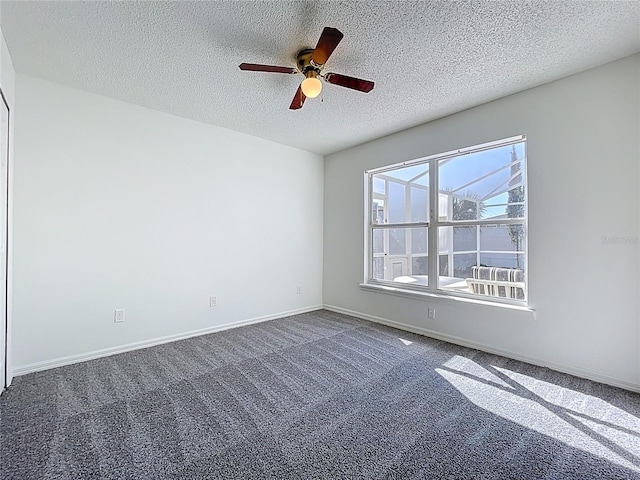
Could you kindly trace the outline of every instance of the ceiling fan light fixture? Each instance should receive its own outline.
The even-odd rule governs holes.
[[[306,97],[311,98],[315,98],[321,93],[322,89],[322,84],[320,80],[315,76],[309,76],[301,83],[301,87],[302,91]]]
[[[325,27],[322,32],[315,48],[304,48],[296,53],[296,67],[285,67],[248,63],[243,63],[239,65],[240,70],[292,74],[303,74],[305,78],[298,87],[289,108],[291,110],[298,110],[303,107],[306,98],[314,98],[319,96],[323,88],[323,83],[319,77],[323,77],[324,81],[328,83],[366,93],[370,92],[374,86],[374,82],[335,73],[322,74],[325,64],[344,36],[337,28]]]

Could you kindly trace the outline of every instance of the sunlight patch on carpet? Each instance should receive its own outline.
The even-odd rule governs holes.
[[[519,382],[513,381],[509,389],[487,382],[485,378],[469,374],[467,364],[469,360],[465,358],[464,369],[457,372],[449,360],[444,366],[448,368],[435,368],[436,372],[442,376],[455,388],[474,404],[494,414],[542,434],[549,436],[570,446],[600,457],[634,471],[640,472],[640,459],[636,456],[638,452],[631,452],[620,447],[614,436],[606,436],[605,430],[617,430],[612,426],[606,427],[596,421],[589,422],[584,416],[578,421],[573,414],[577,405],[586,403],[587,395],[583,395],[582,402],[575,402],[576,392],[496,367],[496,372],[504,374],[504,382],[516,375]],[[549,391],[541,392],[543,383],[555,391],[556,399],[554,404],[543,399]],[[616,435],[638,435],[634,430],[623,432],[618,429]],[[601,411],[618,410],[613,406],[599,399],[607,407]],[[521,383],[527,383],[531,386],[535,385],[536,394]],[[594,408],[590,406],[588,415],[593,417]],[[567,396],[558,395],[558,389]],[[558,398],[564,399],[561,403]]]

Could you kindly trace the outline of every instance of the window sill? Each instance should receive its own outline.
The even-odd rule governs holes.
[[[479,305],[508,309],[526,312],[535,312],[534,308],[524,305],[496,302],[459,296],[406,289],[392,286],[361,283],[359,286],[362,290],[366,290],[379,293],[383,293],[415,299],[424,299],[422,300],[435,299],[449,301],[469,303]]]

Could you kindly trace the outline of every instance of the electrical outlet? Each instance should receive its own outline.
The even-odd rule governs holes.
[[[436,316],[436,313],[435,308],[428,307],[428,318],[431,319],[435,320]]]
[[[217,300],[216,296],[211,296],[209,299],[209,307],[212,308],[217,306]]]
[[[296,293],[296,294],[300,295],[301,293],[301,286],[297,286]]]
[[[114,312],[114,323],[119,323],[124,322],[125,312],[125,310],[123,309],[116,309]]]

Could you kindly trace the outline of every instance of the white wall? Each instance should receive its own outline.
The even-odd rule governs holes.
[[[9,253],[7,273],[7,331],[8,335],[7,342],[7,371],[8,375],[7,380],[7,385],[11,384],[13,376],[12,357],[12,306],[12,262],[13,240],[12,236],[13,180],[13,146],[14,126],[13,117],[15,101],[15,72],[12,61],[2,32],[0,29],[0,87],[7,101],[10,110],[9,155],[9,199],[8,224],[9,228],[8,233],[8,249]],[[0,328],[0,344],[4,344],[4,328]],[[2,387],[0,384],[0,391]]]
[[[326,157],[325,162],[324,264],[324,303],[331,308],[400,323],[411,329],[448,339],[634,389],[640,389],[639,232],[640,97],[639,55],[621,60]],[[528,135],[529,225],[529,297],[536,314],[489,306],[473,305],[451,300],[419,300],[361,290],[358,285],[363,280],[363,174],[364,170],[520,134]],[[437,320],[427,320],[427,305],[436,307]],[[604,237],[618,237],[625,240],[615,245],[602,242]]]
[[[15,140],[15,195],[14,360],[17,373],[87,357],[86,353],[237,322],[310,309],[321,306],[323,187],[323,160],[320,156],[217,127],[188,120],[18,74],[17,79],[17,106]],[[126,309],[126,322],[114,325],[113,318],[115,308]],[[218,307],[209,308],[208,302],[211,295],[217,296]],[[299,284],[303,293],[295,294]]]

